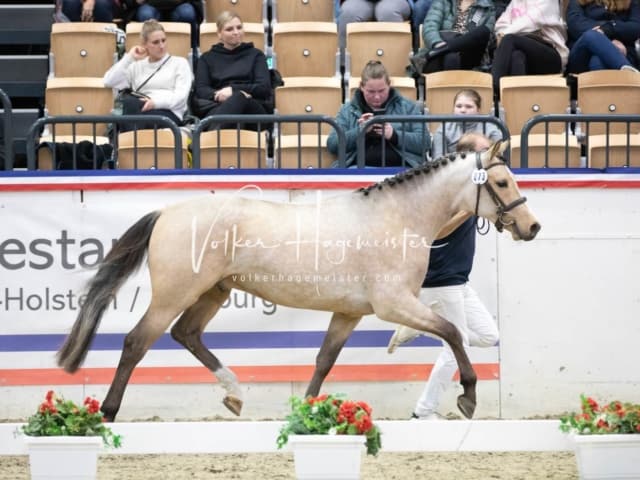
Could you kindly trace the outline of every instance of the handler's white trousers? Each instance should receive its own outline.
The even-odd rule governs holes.
[[[437,302],[432,308],[437,313],[455,325],[461,333],[465,349],[468,353],[468,346],[487,347],[493,346],[498,342],[499,334],[495,321],[472,288],[467,284],[462,285],[428,288],[422,288],[419,297],[422,302],[427,305]],[[452,383],[452,379],[457,369],[457,363],[452,351],[447,343],[443,342],[444,347],[438,357],[425,387],[416,405],[414,413],[420,417],[429,415],[435,412],[439,404],[443,393]]]

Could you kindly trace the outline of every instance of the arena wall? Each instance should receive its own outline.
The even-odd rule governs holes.
[[[581,392],[603,398],[639,399],[640,393],[637,346],[640,335],[640,292],[637,279],[640,268],[640,175],[557,175],[523,174],[517,177],[544,229],[533,242],[513,242],[509,236],[492,231],[480,238],[471,282],[499,323],[502,338],[496,347],[470,351],[480,379],[478,417],[510,419],[550,416],[575,408]],[[37,178],[18,175],[0,178],[0,334],[0,412],[4,419],[19,419],[29,415],[45,391],[52,388],[74,399],[88,393],[103,399],[118,359],[123,336],[142,315],[150,296],[146,269],[127,282],[108,311],[81,372],[69,376],[56,367],[54,355],[74,319],[84,284],[114,239],[143,214],[179,200],[212,191],[286,201],[312,201],[377,181],[381,176],[308,173],[297,175],[227,173],[219,175],[172,175],[155,172],[121,175],[92,172],[84,177],[47,175]],[[285,308],[236,291],[230,301],[205,331],[206,344],[240,377],[245,393],[244,419],[273,419],[285,416],[289,396],[303,393],[330,315]],[[439,341],[424,337],[388,356],[385,346],[395,327],[372,316],[361,321],[323,388],[368,399],[382,418],[399,419],[408,417],[440,349]],[[221,403],[223,392],[199,363],[165,335],[150,351],[135,372],[124,399],[119,419],[161,419],[232,418]],[[460,391],[453,387],[447,394],[442,413],[456,413],[455,397]],[[257,188],[238,190],[249,183]]]

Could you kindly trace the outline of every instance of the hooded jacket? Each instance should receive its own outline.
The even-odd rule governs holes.
[[[391,148],[403,158],[405,163],[413,168],[425,162],[425,152],[430,151],[430,136],[425,123],[415,122],[391,122],[395,133],[398,137],[398,145],[391,144]],[[361,91],[357,89],[351,100],[342,106],[336,118],[337,124],[344,129],[346,136],[346,167],[357,165],[357,137],[360,130],[358,120],[367,109]],[[416,102],[409,100],[398,93],[395,89],[391,87],[385,107],[385,115],[423,115]],[[338,153],[338,135],[333,129],[327,139],[327,149],[334,155]],[[335,162],[334,167],[339,166]]]
[[[233,50],[228,50],[220,43],[213,45],[211,49],[198,59],[195,77],[195,96],[202,99],[213,100],[214,92],[228,86],[234,91],[241,90],[249,94],[272,111],[272,100],[273,94],[268,66],[264,53],[249,43],[242,43]]]

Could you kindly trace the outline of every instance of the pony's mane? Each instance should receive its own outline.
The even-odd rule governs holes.
[[[365,196],[368,196],[373,190],[382,190],[384,186],[393,187],[396,185],[411,181],[416,177],[422,175],[427,175],[433,171],[437,170],[441,166],[445,166],[450,162],[452,162],[458,158],[465,159],[467,156],[467,152],[461,152],[457,153],[451,153],[425,163],[419,166],[405,170],[383,180],[357,190]]]

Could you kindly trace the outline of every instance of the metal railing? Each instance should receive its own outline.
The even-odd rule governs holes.
[[[297,123],[298,136],[302,135],[301,130],[301,124],[317,124],[317,136],[321,135],[321,124],[327,124],[336,130],[339,140],[338,162],[344,166],[346,138],[344,132],[338,125],[333,117],[318,115],[239,115],[217,115],[207,117],[196,123],[192,139],[192,168],[197,169],[201,168],[202,162],[202,146],[201,135],[207,131],[213,131],[217,138],[217,144],[220,145],[221,135],[220,125],[225,127],[234,123],[239,146],[240,131],[248,125],[252,126],[251,130],[262,131],[268,131],[270,136],[265,142],[271,142],[270,147],[277,146],[282,135],[281,125],[285,123]],[[242,167],[240,145],[237,149],[237,169]],[[258,142],[257,149],[260,156],[262,149],[262,136],[257,134]],[[217,165],[220,169],[221,159],[221,149],[217,148]],[[301,149],[299,145],[298,150],[299,166],[301,159]],[[273,154],[277,160],[279,152],[274,150]]]
[[[13,137],[12,114],[12,105],[9,96],[0,88],[0,102],[2,103],[3,115],[3,137],[2,137],[4,145],[4,170],[11,170],[13,167]]]
[[[174,148],[175,169],[183,168],[182,161],[182,134],[180,129],[170,118],[160,115],[129,115],[125,116],[115,115],[70,115],[66,116],[53,116],[40,118],[31,127],[27,136],[27,170],[36,170],[37,163],[36,150],[41,130],[47,125],[53,125],[51,134],[47,136],[46,142],[56,143],[56,138],[61,139],[72,137],[74,145],[77,137],[87,136],[77,133],[78,124],[92,124],[92,134],[88,136],[93,138],[93,153],[94,163],[97,156],[98,146],[96,142],[96,138],[106,136],[97,134],[98,124],[113,124],[117,125],[130,124],[134,126],[134,131],[138,130],[135,125],[145,123],[157,123],[155,130],[159,128],[167,128],[172,131],[174,139]],[[56,134],[55,127],[59,124],[71,124],[71,134]],[[73,148],[72,153],[72,161],[73,169],[77,168],[78,163],[77,152]],[[137,146],[137,136],[134,135],[134,164],[137,164],[138,151]],[[117,135],[115,135],[114,144],[114,151],[116,156],[118,147],[117,140]],[[56,148],[52,152],[54,169],[56,164]],[[158,149],[154,148],[154,153],[156,166],[158,162]]]
[[[440,123],[444,130],[446,123],[456,123],[471,124],[469,123],[494,124],[502,133],[502,138],[505,140],[510,137],[509,131],[506,127],[498,118],[488,115],[406,115],[381,115],[372,117],[362,125],[357,138],[357,168],[365,168],[365,158],[366,136],[368,127],[374,124],[381,124],[386,122],[399,123],[418,123],[425,124],[423,131],[424,138],[423,143],[425,147],[421,155],[426,159],[434,138],[429,134],[430,141],[427,143],[426,138],[428,129],[426,124]],[[381,137],[382,159],[382,165],[385,166],[385,147],[386,141],[384,137]],[[406,145],[400,141],[400,152],[406,152]],[[397,132],[399,137],[402,138],[403,132]],[[442,150],[446,151],[446,147]]]
[[[613,140],[616,133],[612,131],[612,124],[623,124],[622,133],[624,141],[616,146],[625,149],[625,160],[621,166],[629,167],[631,163],[632,136],[637,136],[640,132],[640,115],[606,114],[549,114],[535,116],[527,121],[523,126],[521,133],[520,145],[521,149],[520,156],[520,168],[529,168],[530,148],[530,136],[536,135],[530,131],[539,124],[544,124],[544,133],[538,135],[543,135],[545,139],[544,144],[544,167],[549,167],[551,156],[549,152],[550,143],[549,138],[549,133],[550,124],[561,123],[567,125],[563,133],[565,138],[564,149],[564,166],[569,167],[569,138],[574,135],[581,150],[584,162],[591,162],[588,158],[590,143],[594,139],[591,133],[592,125],[598,123],[604,124],[604,132],[595,135],[602,135],[604,150],[605,161],[602,167],[607,168],[611,167],[612,148],[614,144]],[[631,124],[636,124],[633,130]]]

